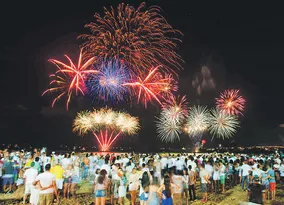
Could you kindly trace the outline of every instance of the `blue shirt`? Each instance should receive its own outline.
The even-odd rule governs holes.
[[[276,182],[275,179],[275,174],[274,170],[270,169],[269,169],[267,174],[271,177],[269,177],[269,182]]]
[[[3,167],[5,170],[5,174],[13,174],[14,172],[13,163],[9,161],[5,161]]]

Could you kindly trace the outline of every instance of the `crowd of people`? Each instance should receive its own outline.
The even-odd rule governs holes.
[[[27,203],[28,198],[31,205],[50,205],[61,197],[76,197],[77,186],[84,182],[93,184],[94,205],[105,205],[108,198],[110,204],[116,204],[123,205],[126,197],[130,199],[132,205],[139,201],[141,205],[176,205],[189,204],[193,201],[199,200],[195,191],[202,191],[202,202],[208,202],[207,193],[220,194],[235,186],[240,186],[243,190],[248,192],[248,200],[261,205],[264,200],[275,200],[276,194],[276,183],[284,183],[284,156],[277,153],[268,155],[260,154],[256,155],[225,153],[200,153],[165,154],[107,153],[87,153],[75,152],[62,154],[53,152],[47,155],[47,150],[44,148],[40,150],[35,148],[32,152],[0,150],[0,175],[2,182],[2,189],[4,193],[10,193],[16,190],[18,186],[25,185],[23,203]]]

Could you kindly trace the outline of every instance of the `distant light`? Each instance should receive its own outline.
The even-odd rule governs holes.
[[[284,128],[284,124],[280,124],[279,127]]]

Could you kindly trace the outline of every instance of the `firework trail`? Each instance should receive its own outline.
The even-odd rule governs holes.
[[[170,87],[170,83],[174,80],[169,76],[164,76],[160,71],[159,73],[159,68],[161,68],[161,66],[157,66],[157,67],[151,69],[143,79],[141,77],[137,77],[137,81],[122,84],[124,85],[122,86],[128,86],[132,88],[133,92],[137,97],[137,103],[142,102],[144,105],[146,109],[147,107],[147,103],[149,102],[153,102],[154,99],[157,102],[161,105],[162,104],[160,98],[162,98],[165,86]]]
[[[56,78],[50,82],[51,88],[50,88],[45,91],[44,91],[42,95],[44,95],[48,92],[60,92],[60,93],[53,101],[52,106],[54,106],[55,102],[59,100],[63,95],[67,95],[66,109],[68,110],[68,105],[69,107],[70,100],[73,94],[78,95],[79,93],[83,95],[85,94],[84,90],[85,86],[85,81],[88,75],[97,73],[97,71],[90,68],[95,58],[93,57],[87,60],[83,64],[82,57],[82,51],[81,49],[77,65],[75,65],[71,59],[66,54],[65,56],[68,60],[69,61],[69,65],[66,64],[60,61],[54,59],[50,59],[49,61],[54,64],[55,64],[58,69],[55,73],[55,74],[50,75],[51,79]]]
[[[112,8],[109,10],[105,8],[104,15],[100,16],[97,12],[94,16],[95,20],[84,27],[89,28],[92,34],[84,34],[78,37],[85,40],[82,46],[83,47],[87,58],[94,57],[94,56],[98,58],[98,62],[113,59],[119,59],[127,64],[130,69],[136,73],[142,74],[148,72],[152,65],[163,65],[163,68],[170,72],[175,73],[173,68],[180,69],[181,58],[176,52],[177,44],[182,41],[178,38],[182,35],[180,31],[173,29],[167,22],[160,12],[161,8],[154,6],[146,10],[146,4],[142,2],[137,9],[127,4],[122,3],[118,5],[117,9]]]

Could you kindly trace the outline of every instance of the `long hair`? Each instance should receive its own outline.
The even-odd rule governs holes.
[[[141,181],[142,186],[144,190],[147,186],[151,185],[150,184],[150,180],[147,172],[145,171],[142,176]]]
[[[169,175],[165,175],[164,179],[164,183],[166,196],[168,198],[172,197],[171,196],[171,187],[170,176]]]

